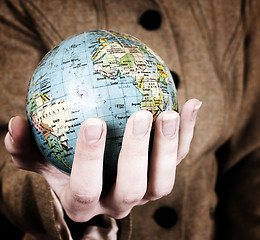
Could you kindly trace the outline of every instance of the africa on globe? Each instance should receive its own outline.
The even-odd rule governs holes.
[[[134,112],[144,109],[151,111],[155,120],[162,111],[169,110],[178,110],[176,91],[170,71],[160,57],[144,44],[132,36],[110,31],[99,30],[81,33],[65,40],[51,50],[40,62],[31,79],[28,87],[27,104],[26,109],[28,118],[37,146],[44,157],[62,171],[70,174],[72,167],[76,142],[81,124],[89,117],[100,117],[107,123],[107,131],[106,146],[104,158],[104,182],[111,182],[116,175],[117,161],[127,120]]]

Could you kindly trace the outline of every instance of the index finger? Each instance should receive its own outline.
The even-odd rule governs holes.
[[[67,209],[67,213],[72,219],[76,219],[78,221],[84,220],[93,210],[98,204],[102,188],[103,155],[104,155],[106,132],[106,125],[104,121],[98,118],[88,118],[82,125],[80,129],[77,141],[74,159],[69,183],[63,198],[64,208]]]

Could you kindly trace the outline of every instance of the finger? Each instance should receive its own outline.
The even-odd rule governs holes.
[[[21,155],[26,153],[29,151],[30,141],[30,132],[29,127],[26,121],[26,120],[21,117],[17,116],[10,119],[8,127],[8,132],[6,136],[5,141],[6,148],[9,153],[13,155]]]
[[[67,189],[64,194],[62,202],[64,203],[64,207],[68,215],[75,221],[86,221],[93,211],[95,211],[98,203],[102,188],[103,155],[104,154],[106,133],[106,125],[104,121],[98,118],[88,118],[82,125],[80,129],[77,141],[74,160],[69,184]]]
[[[171,192],[174,184],[177,157],[178,141],[179,122],[180,118],[178,113],[174,111],[167,111],[160,114],[156,121],[155,131],[152,152],[150,161],[149,166],[149,175],[148,188],[144,199],[151,200],[155,200],[167,195]]]
[[[133,114],[129,119],[126,126],[122,144],[122,146],[118,161],[118,169],[116,182],[112,191],[112,195],[108,202],[109,208],[115,210],[111,215],[116,218],[120,218],[127,214],[132,207],[142,199],[146,191],[147,185],[148,152],[150,132],[151,127],[152,123],[152,114],[147,111],[140,111]]]
[[[15,166],[19,168],[33,171],[37,171],[39,168],[40,163],[36,160],[42,159],[42,157],[37,150],[38,149],[32,149],[32,142],[30,136],[30,131],[28,123],[24,118],[18,116],[11,119],[10,119],[8,127],[8,132],[6,135],[5,140],[5,144],[7,151],[11,154],[13,162],[14,162]]]
[[[202,102],[196,99],[191,99],[185,103],[181,112],[180,130],[179,137],[178,157],[177,164],[178,164],[185,158],[189,151],[191,141],[193,136],[195,123],[196,121],[197,114],[201,106]]]

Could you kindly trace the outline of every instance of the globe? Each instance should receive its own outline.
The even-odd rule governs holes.
[[[167,110],[178,110],[176,90],[172,77],[169,70],[161,58],[147,46],[137,39],[129,35],[111,31],[97,30],[78,34],[63,41],[46,54],[37,67],[29,83],[26,108],[27,115],[37,147],[46,159],[63,172],[70,174],[72,168],[76,142],[80,127],[83,121],[91,117],[98,117],[103,119],[107,125],[106,147],[104,157],[104,182],[111,182],[116,178],[117,160],[120,150],[125,127],[127,120],[134,112],[144,109],[152,112],[154,123],[161,112]]]

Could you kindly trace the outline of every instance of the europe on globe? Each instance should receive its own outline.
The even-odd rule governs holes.
[[[117,161],[127,120],[134,112],[144,109],[151,111],[155,120],[162,111],[169,110],[178,110],[176,90],[172,77],[169,70],[161,58],[147,46],[137,39],[129,35],[110,31],[98,30],[78,34],[63,41],[46,54],[37,67],[29,83],[26,109],[27,115],[37,146],[44,157],[62,171],[70,174],[72,167],[76,142],[81,123],[91,117],[100,117],[107,123],[107,131],[106,146],[104,158],[104,182],[111,182],[116,175]]]

